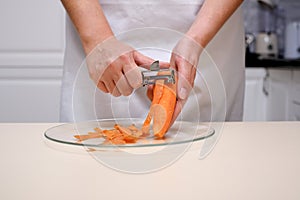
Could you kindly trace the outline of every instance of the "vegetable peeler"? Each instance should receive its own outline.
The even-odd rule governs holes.
[[[145,86],[151,84],[155,84],[155,81],[158,80],[164,80],[164,83],[170,83],[174,84],[175,82],[175,70],[170,68],[168,69],[160,69],[159,63],[158,59],[157,61],[154,61],[150,66],[150,70],[142,71],[142,80],[143,86]]]

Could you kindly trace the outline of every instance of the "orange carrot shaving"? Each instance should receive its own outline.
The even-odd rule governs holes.
[[[115,129],[106,130],[102,130],[99,128],[94,128],[95,132],[89,132],[88,134],[84,135],[74,135],[74,136],[79,142],[90,139],[97,138],[105,138],[105,144],[109,143],[114,144],[118,144],[135,143],[142,135],[142,131],[138,129],[135,125],[132,125],[128,127],[124,127],[117,124],[113,128]]]
[[[74,136],[78,141],[82,141],[94,138],[99,138],[103,137],[103,131],[99,128],[95,128],[95,130],[94,128],[95,132],[88,132],[88,134],[86,135],[74,135]]]

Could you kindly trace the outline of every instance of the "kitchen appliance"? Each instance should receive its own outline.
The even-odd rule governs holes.
[[[265,1],[259,0],[259,19],[260,17],[259,26],[259,32],[256,36],[255,45],[255,52],[260,55],[264,57],[277,57],[278,55],[278,44],[276,30],[276,5],[271,2],[271,0]]]
[[[278,47],[277,36],[275,33],[271,33],[261,32],[256,37],[256,46],[255,50],[257,54],[259,54],[264,57],[277,57],[278,55]]]
[[[293,21],[295,22],[291,22],[287,25],[285,33],[285,50],[284,57],[288,59],[299,59],[300,57],[300,21]]]
[[[271,8],[274,8],[275,6],[275,4],[271,1],[273,0],[258,0],[258,3],[262,4]]]

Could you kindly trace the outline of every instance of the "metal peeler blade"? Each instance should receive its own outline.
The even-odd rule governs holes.
[[[143,86],[149,85],[151,84],[155,84],[155,81],[158,80],[164,80],[164,83],[170,83],[174,84],[175,82],[175,70],[173,69],[160,69],[159,63],[158,59],[157,61],[154,61],[150,66],[150,70],[144,71],[142,71],[142,76]]]

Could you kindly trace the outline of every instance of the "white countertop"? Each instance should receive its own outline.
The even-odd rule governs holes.
[[[65,145],[65,149],[79,148],[82,152],[67,151],[56,149],[47,144],[43,135],[45,130],[57,124],[0,124],[0,132],[1,136],[0,147],[1,168],[0,173],[0,199],[6,200],[15,199],[70,199],[74,200],[81,199],[162,199],[182,200],[199,199],[276,199],[300,199],[300,122],[277,122],[237,123],[225,123],[221,137],[211,154],[203,160],[199,160],[199,150],[193,148],[187,152],[176,162],[168,167],[153,173],[143,174],[129,174],[116,171],[102,165],[80,147]]]

